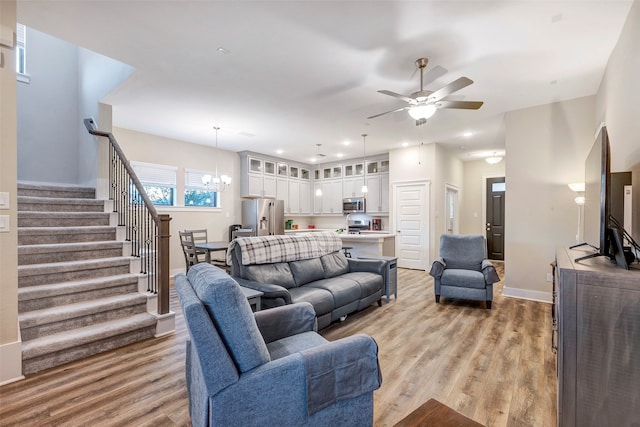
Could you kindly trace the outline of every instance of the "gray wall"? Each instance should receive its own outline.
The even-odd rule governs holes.
[[[17,118],[18,126],[18,181],[25,181],[65,183],[73,184],[78,182],[78,168],[79,156],[77,148],[78,142],[77,122],[78,112],[78,74],[77,67],[78,53],[77,48],[70,44],[37,31],[27,28],[26,37],[26,69],[31,78],[30,84],[18,83],[17,98],[18,114]]]
[[[26,61],[27,72],[31,77],[31,83],[18,83],[18,180],[23,181],[95,186],[97,165],[97,145],[95,139],[88,134],[81,120],[91,116],[98,119],[98,102],[134,71],[132,67],[29,28],[26,29]]]

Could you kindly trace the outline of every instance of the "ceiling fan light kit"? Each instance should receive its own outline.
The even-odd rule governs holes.
[[[419,105],[409,109],[408,112],[411,117],[416,120],[424,119],[428,119],[434,115],[437,109],[436,105]]]
[[[428,62],[428,58],[420,58],[414,62],[420,71],[420,90],[407,96],[403,95],[387,90],[380,90],[377,92],[390,96],[401,99],[410,105],[404,107],[367,117],[370,119],[391,113],[408,110],[409,115],[414,119],[420,121],[416,125],[424,124],[423,121],[433,116],[437,110],[443,108],[477,110],[482,106],[483,102],[477,101],[455,101],[445,99],[450,95],[472,84],[472,80],[466,77],[461,77],[441,88],[435,91],[424,90],[424,71]]]

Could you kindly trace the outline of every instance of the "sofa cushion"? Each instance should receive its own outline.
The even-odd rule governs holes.
[[[470,270],[456,269],[445,269],[440,280],[441,286],[447,286],[471,288],[484,289],[486,285],[482,272]]]
[[[346,257],[342,252],[338,251],[330,254],[325,255],[320,258],[324,271],[324,278],[330,278],[344,274],[349,272],[349,265],[348,261]]]
[[[202,302],[221,335],[239,371],[243,373],[270,361],[270,356],[266,345],[259,330],[248,302],[237,283],[222,270],[210,264],[200,262],[189,269],[187,277],[198,297]]]
[[[330,279],[324,279],[309,283],[304,287],[310,287],[317,288],[329,291],[333,297],[334,303],[334,307],[338,308],[358,300],[360,299],[361,291],[360,286],[352,280],[341,277],[335,277]]]
[[[303,302],[308,302],[312,304],[318,318],[330,312],[334,309],[334,300],[332,295],[329,291],[322,289],[306,286],[301,287],[296,287],[289,290],[291,297],[292,303]]]
[[[342,278],[353,280],[359,284],[361,291],[360,299],[362,299],[374,294],[379,291],[383,288],[383,279],[380,275],[368,272],[352,272],[343,275]]]
[[[244,266],[244,278],[250,280],[257,282],[274,284],[284,287],[288,289],[297,286],[288,263],[283,262],[281,263],[253,265]]]
[[[313,281],[325,278],[324,277],[324,270],[320,258],[314,258],[305,260],[293,261],[289,263],[290,268],[297,286],[301,286]]]

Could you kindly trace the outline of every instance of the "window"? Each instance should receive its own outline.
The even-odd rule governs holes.
[[[18,80],[24,82],[29,83],[29,78],[26,72],[26,29],[24,25],[18,23],[16,26],[16,71]]]
[[[133,168],[144,188],[149,198],[154,205],[169,206],[175,206],[176,198],[176,167],[152,164],[136,162],[130,162]]]
[[[184,206],[198,206],[219,207],[219,193],[210,190],[203,182],[203,176],[207,175],[211,176],[215,174],[208,172],[200,171],[185,169],[185,177]]]

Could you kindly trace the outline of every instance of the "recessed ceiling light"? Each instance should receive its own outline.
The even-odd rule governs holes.
[[[402,147],[406,147],[410,144],[407,142],[403,142],[402,145]]]
[[[318,160],[315,158],[316,157],[310,159],[311,162],[315,162]]]
[[[468,138],[469,137],[470,137],[474,134],[472,133],[473,132],[467,131],[463,133],[463,136]]]
[[[346,146],[350,145],[350,141],[346,140],[342,143]]]
[[[337,156],[338,158],[342,158],[344,155],[342,153],[338,153]]]
[[[223,47],[218,47],[217,50],[220,53],[227,55],[231,53],[230,51]]]
[[[276,151],[277,154],[282,154],[283,152],[283,150],[281,149],[279,149],[277,150]]]

